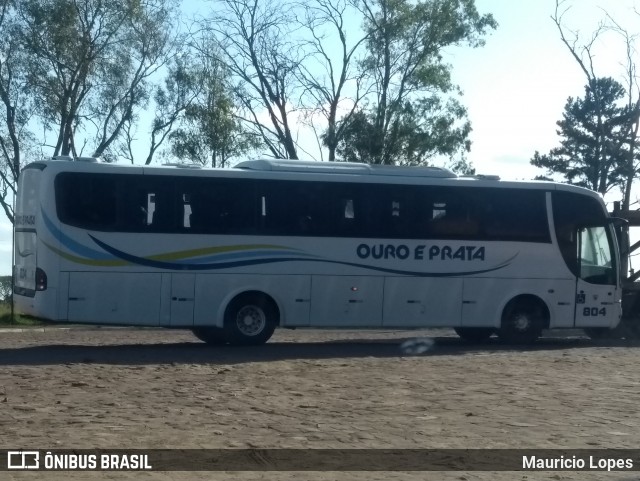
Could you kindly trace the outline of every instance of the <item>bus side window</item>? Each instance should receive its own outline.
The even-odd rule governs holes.
[[[338,219],[338,235],[345,236],[353,235],[356,229],[356,214],[354,200],[350,198],[341,198],[339,202]]]
[[[469,208],[461,201],[448,201],[437,201],[433,203],[432,216],[432,233],[439,237],[460,237],[464,238],[477,236],[479,228],[479,223],[473,216]]]
[[[476,197],[473,203],[478,206],[481,216],[484,239],[489,240],[540,242],[549,242],[549,234],[545,195],[544,191],[515,191],[510,189],[487,191]]]
[[[151,228],[155,231],[172,231],[175,226],[172,200],[167,192],[157,192],[152,194],[153,196],[153,211],[151,215]]]
[[[189,195],[189,207],[188,212],[189,228],[194,232],[208,232],[210,227],[207,217],[208,202],[201,192],[194,192]],[[187,210],[185,206],[185,216],[187,216]]]
[[[150,223],[150,219],[148,213],[149,202],[147,193],[143,191],[135,191],[125,196],[126,199],[124,207],[123,224],[124,229],[132,231],[137,231],[146,227]]]
[[[344,216],[343,214],[343,219],[355,219],[355,213],[353,199],[343,199],[342,202]]]
[[[190,194],[190,215],[189,220],[191,229],[195,232],[204,233],[229,233],[232,227],[233,208],[232,201],[227,195],[225,191],[216,190],[216,194],[212,194],[202,191],[198,191]]]
[[[117,219],[117,207],[116,184],[112,178],[95,178],[87,175],[83,182],[77,182],[75,178],[71,177],[66,188],[69,190],[67,219],[71,224],[91,229],[108,230],[115,228]]]
[[[187,193],[183,193],[181,197],[182,202],[181,203],[182,220],[181,225],[185,230],[191,230],[192,225],[191,224],[192,209],[191,205],[192,199],[192,195]]]
[[[388,238],[403,238],[410,234],[411,228],[409,216],[409,203],[404,198],[396,194],[383,191],[380,197],[372,199],[368,206],[371,228],[371,234],[377,237]]]

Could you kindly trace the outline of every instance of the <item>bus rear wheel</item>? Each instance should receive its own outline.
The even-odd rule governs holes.
[[[196,327],[192,329],[193,334],[199,339],[210,345],[221,345],[226,344],[226,342],[222,328],[212,327],[206,327]]]
[[[492,328],[470,327],[456,327],[454,329],[458,336],[462,339],[466,341],[473,342],[482,342],[488,340],[495,331],[496,330]]]
[[[501,326],[498,331],[498,335],[501,340],[510,344],[529,344],[535,342],[541,334],[545,324],[546,314],[546,308],[542,302],[532,297],[514,298],[508,303],[503,312]]]
[[[278,322],[279,314],[275,303],[267,296],[256,292],[243,294],[232,300],[225,311],[224,324],[224,336],[226,341],[233,345],[258,345],[266,343],[272,335]]]

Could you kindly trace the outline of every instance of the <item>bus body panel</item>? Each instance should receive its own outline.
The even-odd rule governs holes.
[[[496,326],[499,322],[497,299],[507,301],[520,294],[535,294],[547,303],[553,319],[564,319],[554,327],[573,327],[575,281],[551,244],[532,245],[511,243],[498,246],[484,242],[471,246],[459,241],[385,240],[370,246],[404,246],[414,259],[358,257],[358,247],[370,243],[367,239],[324,239],[322,248],[314,239],[297,238],[296,243],[300,258],[286,261],[207,270],[196,270],[191,274],[162,274],[169,280],[168,289],[158,287],[157,295],[160,299],[159,318],[145,316],[135,324],[173,326],[220,325],[228,301],[240,293],[253,290],[267,293],[281,306],[283,326],[417,327],[432,326]],[[176,246],[176,241],[154,243],[140,235],[135,245],[129,241],[130,234],[100,233],[83,233],[78,238],[98,237],[119,250],[131,245],[126,252],[141,260],[174,254],[166,249]],[[181,236],[183,251],[202,250],[240,245],[241,240],[235,237]],[[260,245],[272,245],[293,250],[292,239],[263,237],[256,239]],[[80,269],[89,276],[96,272],[94,267],[63,258],[62,269]],[[119,267],[115,278],[134,274],[144,266],[132,263]],[[468,296],[478,290],[480,299],[491,300],[485,308],[477,310],[469,303],[478,301]],[[483,258],[473,259],[467,254],[471,248],[484,251]],[[82,321],[81,316],[70,314],[69,320]],[[501,278],[473,273],[488,271]],[[535,282],[530,277],[555,276]],[[259,259],[259,253],[245,250],[248,255],[257,254],[252,259]],[[459,251],[469,258],[453,258]],[[553,287],[557,296],[550,296],[547,291]],[[117,323],[117,317],[108,317],[110,323]],[[495,312],[489,321],[487,311]],[[150,272],[165,272],[151,267]],[[358,297],[348,297],[353,292],[358,292]],[[178,320],[178,312],[183,312],[182,320]],[[333,255],[320,255],[326,251]],[[156,312],[155,307],[146,314]],[[338,272],[340,276],[328,275]],[[119,322],[134,322],[124,319]],[[434,253],[430,260],[429,251]]]
[[[59,257],[60,271],[93,272],[173,272],[210,273],[328,275],[347,275],[427,277],[436,278],[480,276],[491,272],[497,277],[532,278],[573,278],[555,247],[552,243],[530,244],[526,243],[450,240],[331,238],[290,237],[258,235],[249,238],[232,235],[202,235],[174,234],[166,235],[99,232],[68,228],[61,249],[52,250],[45,245],[42,250],[50,257],[54,254]]]
[[[464,280],[464,291],[462,307],[462,325],[470,327],[499,327],[501,319],[496,313],[502,313],[508,302],[519,296],[534,296],[542,300],[549,310],[549,328],[570,328],[574,326],[575,290],[575,281],[570,279],[480,278],[468,278]]]
[[[605,327],[613,328],[617,325],[616,318],[620,320],[622,316],[621,299],[620,290],[616,290],[614,286],[606,285],[591,284],[581,279],[577,279],[576,290],[575,327],[581,328],[596,327],[602,327],[604,319],[611,319],[611,324]]]
[[[228,302],[244,292],[255,291],[268,295],[278,307],[280,327],[433,327],[440,326],[499,327],[503,308],[514,297],[530,294],[542,300],[550,311],[549,327],[614,327],[619,320],[620,290],[616,282],[593,284],[577,278],[556,239],[551,193],[563,192],[598,203],[603,218],[607,212],[597,195],[582,189],[557,184],[484,181],[472,179],[434,179],[399,176],[369,176],[344,173],[252,172],[233,170],[197,170],[90,165],[74,162],[42,162],[38,168],[26,168],[21,177],[16,215],[16,304],[19,310],[53,320],[96,323],[178,327],[207,326],[222,327]],[[115,228],[93,229],[60,221],[75,212],[57,212],[56,176],[72,172],[129,177],[144,186],[147,179],[165,178],[164,190],[190,179],[215,179],[217,187],[239,179],[251,179],[256,191],[242,192],[260,199],[261,182],[283,181],[312,190],[320,183],[335,184],[338,198],[345,186],[368,184],[365,189],[390,199],[387,229],[405,232],[408,225],[395,222],[408,204],[401,193],[434,187],[445,193],[449,187],[479,189],[490,194],[510,188],[515,192],[536,191],[544,193],[548,239],[492,240],[447,226],[453,237],[422,237],[415,235],[393,237],[350,234],[351,217],[361,215],[346,199],[339,221],[345,223],[343,236],[272,234],[263,218],[247,222],[263,222],[262,231],[244,235],[220,232],[200,233],[195,230],[195,197],[181,196],[180,227],[174,231],[119,231]],[[141,198],[148,210],[136,213],[137,219],[151,224],[164,191]],[[47,289],[24,295],[33,286],[36,267],[47,272]],[[599,261],[592,265],[594,279],[610,266]],[[75,179],[67,176],[61,186],[73,190]],[[447,209],[437,202],[431,207],[435,224],[437,209]],[[265,204],[262,196],[262,217],[271,212]],[[486,228],[499,235],[500,229],[487,224]],[[112,203],[118,196],[108,195],[105,200]],[[369,199],[372,203],[381,202],[376,195]],[[19,222],[34,222],[27,227]],[[317,199],[320,204],[331,199]]]
[[[312,276],[310,324],[314,326],[329,327],[343,326],[348,327],[382,327],[382,309],[384,278],[371,276],[319,276]]]
[[[161,273],[128,273],[124,275],[118,272],[70,272],[69,277],[69,290],[67,319],[71,322],[123,325],[130,324],[146,326],[158,326],[160,314],[160,299]]]
[[[160,296],[161,302],[169,297],[170,307],[168,310],[170,314],[169,319],[169,324],[171,327],[186,326],[193,326],[194,322],[195,290],[195,274],[181,274],[174,273],[169,276],[163,275],[163,281],[170,277],[170,291],[168,297],[165,290]],[[163,309],[161,304],[160,312],[167,311],[167,308]]]
[[[462,295],[463,278],[426,278],[404,277],[386,277],[384,287],[383,326],[388,327],[424,327],[448,325],[453,327],[461,325]]]

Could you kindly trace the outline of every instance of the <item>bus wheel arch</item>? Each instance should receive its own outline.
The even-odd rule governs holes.
[[[230,345],[258,345],[267,342],[280,322],[280,310],[275,300],[271,296],[261,291],[253,290],[243,292],[233,297],[227,305],[224,312],[223,325],[224,338]]]
[[[550,324],[550,311],[544,300],[537,296],[532,294],[523,294],[514,297],[507,302],[502,312],[500,327],[498,330],[498,335],[501,340],[508,343],[521,344],[527,344],[535,342],[540,335],[543,329],[548,328]]]

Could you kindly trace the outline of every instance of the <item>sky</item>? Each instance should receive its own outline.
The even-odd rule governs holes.
[[[529,161],[536,150],[545,153],[559,144],[556,121],[560,120],[568,97],[583,96],[586,76],[561,40],[558,30],[551,17],[555,9],[555,0],[476,0],[479,12],[491,12],[499,24],[498,28],[488,37],[484,48],[460,50],[451,56],[450,61],[454,67],[454,78],[464,91],[463,102],[468,108],[473,130],[471,135],[472,147],[469,157],[479,173],[498,174],[503,178],[516,179],[530,179],[544,172],[530,165]],[[606,6],[607,12],[623,27],[628,20],[630,33],[640,22],[640,17],[633,12],[633,1],[617,0],[602,2],[587,0],[574,0],[564,4],[562,9],[570,8],[562,18],[567,28],[578,33],[580,39],[588,41],[605,15],[601,7]],[[613,33],[607,33],[595,44],[594,65],[597,76],[613,76],[621,81],[624,77],[623,64],[626,52],[620,38]]]
[[[473,130],[471,134],[471,152],[467,155],[479,174],[498,174],[503,179],[530,179],[544,172],[530,165],[529,161],[536,150],[546,153],[560,142],[556,132],[556,122],[561,119],[567,97],[583,96],[586,77],[561,40],[557,29],[551,18],[555,8],[555,0],[475,0],[479,13],[491,13],[499,24],[498,28],[487,36],[485,46],[480,48],[458,48],[445,53],[445,58],[453,67],[453,80],[463,90],[462,103],[466,106]],[[633,11],[635,3],[640,12],[640,0],[574,0],[563,3],[562,10],[569,8],[563,17],[567,28],[578,33],[580,39],[587,41],[605,16],[604,8],[613,18],[630,32],[640,33],[640,16]],[[594,64],[597,75],[623,79],[624,46],[616,35],[609,33],[602,36],[595,49]],[[0,223],[0,275],[11,274],[12,227],[2,216]]]

